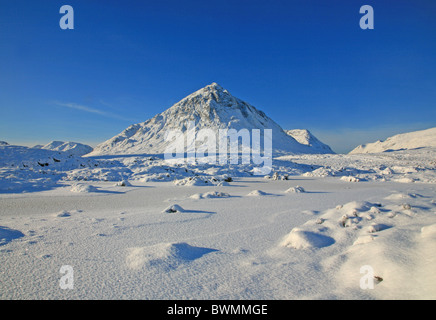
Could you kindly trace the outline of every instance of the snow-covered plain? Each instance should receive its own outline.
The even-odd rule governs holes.
[[[0,299],[390,299],[436,299],[436,149],[428,148],[373,154],[339,155],[334,154],[282,156],[273,160],[273,171],[267,176],[256,176],[256,167],[251,165],[235,165],[229,166],[170,164],[157,155],[133,155],[78,157],[59,152],[4,145],[0,150]],[[72,266],[73,273],[73,289],[61,289],[61,266]],[[374,283],[373,289],[361,285],[365,284]]]

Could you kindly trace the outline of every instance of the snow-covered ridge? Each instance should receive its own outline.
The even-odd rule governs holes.
[[[184,98],[165,111],[144,122],[132,125],[119,134],[97,146],[90,155],[129,154],[163,154],[170,143],[164,139],[168,130],[181,130],[185,135],[190,129],[197,133],[202,129],[209,129],[217,132],[221,129],[234,129],[238,131],[242,129],[250,130],[255,129],[261,129],[261,141],[263,141],[262,129],[272,129],[273,151],[292,153],[315,153],[313,149],[298,142],[293,138],[285,133],[281,127],[264,113],[251,105],[231,95],[228,91],[217,84],[213,83]],[[195,122],[194,128],[187,127],[190,120]]]
[[[334,153],[332,149],[327,145],[322,142],[313,135],[309,130],[305,129],[294,129],[290,130],[285,130],[285,132],[296,140],[301,144],[309,146],[317,153]]]
[[[350,154],[365,153],[375,153],[388,151],[395,150],[408,149],[412,149],[430,147],[436,147],[436,128],[432,128],[423,130],[406,133],[395,135],[386,139],[385,141],[378,141],[371,143],[360,145],[351,151]]]
[[[66,152],[71,155],[80,156],[90,153],[93,149],[91,146],[80,143],[74,142],[55,141],[51,141],[51,142],[41,147],[41,149]]]

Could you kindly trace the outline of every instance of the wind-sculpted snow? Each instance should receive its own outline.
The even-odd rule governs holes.
[[[9,299],[271,299],[436,299],[435,257],[436,243],[436,190],[430,180],[434,175],[434,154],[419,155],[417,150],[387,153],[383,155],[311,156],[274,159],[274,172],[264,177],[251,175],[249,166],[215,166],[169,165],[159,156],[128,156],[89,158],[59,158],[42,169],[52,171],[57,188],[29,193],[0,194],[0,299]],[[70,266],[74,271],[74,290],[63,290],[59,285],[61,266]],[[42,155],[53,157],[54,153],[28,153],[16,148],[14,161],[8,160],[7,171],[24,160],[17,155],[18,150],[38,162]],[[329,175],[303,175],[322,170]],[[400,178],[412,179],[416,182],[397,182]],[[65,170],[55,166],[63,163],[67,166]],[[32,164],[35,171],[40,165]],[[14,169],[25,172],[24,167]]]
[[[148,268],[162,268],[169,271],[176,268],[181,264],[185,264],[198,259],[207,254],[214,252],[219,250],[209,248],[205,248],[192,246],[186,243],[164,243],[148,247],[141,247],[129,248],[127,251],[126,264],[129,269],[137,270],[145,266]]]

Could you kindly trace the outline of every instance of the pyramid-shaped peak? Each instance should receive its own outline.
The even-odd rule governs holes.
[[[202,88],[196,92],[193,93],[204,93],[206,92],[218,94],[225,92],[223,93],[229,93],[227,90],[222,87],[217,83],[215,82],[213,82]]]
[[[212,83],[206,86],[199,90],[199,91],[216,92],[224,92],[228,93],[229,92],[217,83],[215,82]]]
[[[237,99],[232,96],[228,91],[215,82],[211,83],[189,95],[183,99],[175,105],[183,105],[186,103],[193,103],[198,104],[200,100],[207,104],[209,104],[213,101],[220,104],[223,103],[227,105],[229,104],[229,101],[233,101],[233,104],[236,104]]]
[[[233,96],[225,89],[215,82],[213,82],[184,98],[166,110],[146,121],[129,127],[119,134],[97,146],[91,155],[139,153],[160,154],[164,153],[169,143],[166,139],[168,130],[179,130],[184,133],[189,131],[195,134],[206,128],[217,133],[221,130],[260,130],[271,130],[271,134],[274,138],[274,148],[277,152],[312,153],[308,146],[297,142],[294,138],[286,134],[283,129],[263,112],[246,102]],[[192,130],[186,130],[191,122],[194,126]]]
[[[220,85],[215,82],[212,83],[206,87],[209,87],[216,90],[223,90],[223,89]]]

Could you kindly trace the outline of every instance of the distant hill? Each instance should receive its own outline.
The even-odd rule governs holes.
[[[72,155],[79,156],[81,156],[89,153],[93,151],[93,149],[91,146],[75,142],[74,142],[53,141],[41,147],[39,145],[34,147],[37,148],[55,151],[61,151],[66,152]]]
[[[436,127],[428,129],[400,134],[390,137],[383,141],[380,140],[375,142],[366,144],[360,145],[351,151],[350,154],[367,153],[376,153],[394,150],[413,149],[427,147],[436,147]]]
[[[314,152],[319,153],[334,153],[332,149],[327,145],[322,142],[313,135],[309,130],[305,129],[294,129],[290,130],[285,130],[285,132],[296,140],[301,144],[309,146],[313,149]]]

